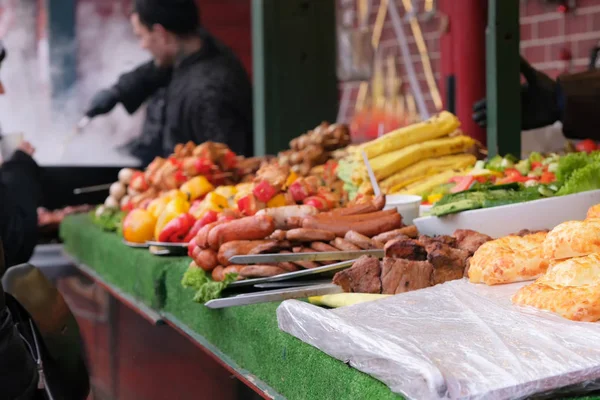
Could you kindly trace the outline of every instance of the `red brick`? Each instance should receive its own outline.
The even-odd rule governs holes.
[[[589,58],[592,49],[599,43],[599,39],[589,39],[585,40],[581,40],[576,42],[574,48],[573,54],[573,58]]]
[[[535,47],[530,47],[523,50],[522,52],[524,57],[531,63],[533,63],[544,62],[545,58],[545,46],[533,46]]]
[[[589,27],[592,16],[590,15],[578,15],[570,14],[566,16],[565,23],[565,34],[573,34],[589,32]]]
[[[542,4],[542,1],[527,1],[523,11],[521,13],[522,16],[530,16],[544,14],[556,10],[556,8]]]
[[[529,40],[533,38],[533,26],[531,23],[527,23],[523,24],[523,22],[520,26],[520,41]]]
[[[384,24],[384,26],[382,30],[381,39],[379,40],[384,41],[391,40],[396,38],[395,32],[391,24]]]
[[[559,35],[560,29],[560,22],[557,18],[557,20],[544,21],[536,23],[537,25],[537,38],[546,38],[553,37]]]
[[[563,49],[566,48],[570,50],[573,55],[575,46],[569,43],[560,43],[556,44],[546,45],[546,49],[547,48],[545,60],[546,62],[555,61],[559,61],[561,60],[560,56]]]
[[[590,31],[595,32],[600,31],[600,12],[598,13],[596,13],[589,15],[590,19]]]

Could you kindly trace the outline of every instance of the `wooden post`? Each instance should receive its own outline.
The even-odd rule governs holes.
[[[325,121],[335,122],[338,103],[338,94],[336,69],[335,0],[252,0],[252,28],[254,95],[254,135],[256,155],[273,154],[288,147],[289,140]]]
[[[519,36],[519,0],[489,0],[488,15],[488,22],[486,38],[487,82],[487,144],[489,156],[510,154],[521,157],[521,112],[520,79]]]

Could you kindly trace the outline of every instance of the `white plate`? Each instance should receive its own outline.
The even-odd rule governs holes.
[[[550,229],[563,222],[571,220],[584,220],[588,209],[592,206],[600,203],[600,190],[595,190],[564,196],[537,200],[529,202],[463,212],[456,214],[440,217],[429,216],[415,219],[414,223],[421,234],[430,235],[450,235],[457,229],[471,229],[496,238],[517,232],[523,229],[535,230]]]

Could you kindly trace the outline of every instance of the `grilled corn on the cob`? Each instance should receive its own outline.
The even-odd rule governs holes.
[[[389,191],[395,194],[412,195],[425,196],[438,186],[447,183],[452,178],[456,176],[461,176],[467,173],[467,170],[464,169],[460,170],[447,170],[432,176],[427,177],[420,180],[399,190],[393,188]]]
[[[360,146],[357,150],[364,150],[369,159],[394,151],[399,150],[411,145],[446,136],[459,128],[460,124],[458,118],[451,113],[443,110],[440,114],[434,116],[426,121],[410,125],[388,133],[377,139]]]
[[[449,169],[460,169],[472,166],[478,161],[475,156],[471,154],[460,154],[422,160],[404,169],[385,179],[380,183],[380,187],[383,192],[388,192],[392,187],[398,190],[426,177],[430,176]]]
[[[400,150],[385,154],[370,160],[371,166],[377,179],[382,180],[391,176],[395,173],[419,161],[430,158],[438,157],[465,152],[471,148],[476,143],[473,139],[467,136],[457,136],[455,137],[445,138],[428,141],[424,143],[414,144]]]

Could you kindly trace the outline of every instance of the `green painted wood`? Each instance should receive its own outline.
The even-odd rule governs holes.
[[[486,35],[487,101],[487,145],[490,156],[512,154],[520,158],[521,152],[521,114],[519,40],[519,0],[489,0],[488,9],[488,23]]]
[[[338,104],[338,94],[336,69],[335,2],[319,0],[252,0],[252,21],[254,96],[254,117],[255,155],[274,154],[287,148],[290,140],[325,120],[334,121],[336,117]]]
[[[48,40],[49,44],[50,60],[52,67],[51,82],[51,86],[53,102],[53,107],[60,110],[63,106],[62,102],[67,99],[65,94],[74,87],[77,79],[77,70],[76,19],[75,12],[76,4],[76,0],[46,0],[47,17],[48,25]]]

